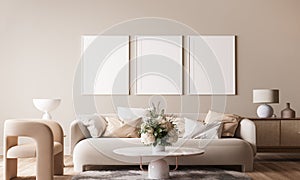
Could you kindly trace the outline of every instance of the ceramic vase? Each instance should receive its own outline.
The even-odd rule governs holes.
[[[286,103],[286,108],[281,111],[281,117],[284,118],[295,118],[296,114],[294,110],[290,108],[290,103]]]
[[[152,152],[155,153],[160,152],[164,152],[165,150],[165,146],[159,145],[155,145],[157,146],[152,145]]]

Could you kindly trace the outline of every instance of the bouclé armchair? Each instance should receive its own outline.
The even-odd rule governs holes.
[[[63,131],[60,125],[56,121],[52,120],[40,120],[15,119],[11,120],[6,120],[4,127],[4,179],[9,180],[10,178],[17,177],[17,158],[25,158],[36,157],[37,164],[36,177],[37,180],[49,180],[53,179],[53,175],[63,175],[63,166],[64,168],[63,160],[64,150]],[[34,143],[28,144],[18,144],[18,137],[28,137],[34,140]]]

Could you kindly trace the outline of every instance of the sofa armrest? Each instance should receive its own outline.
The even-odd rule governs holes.
[[[73,151],[76,144],[80,141],[86,138],[81,128],[80,123],[82,123],[81,121],[75,120],[71,123],[70,130],[71,136],[70,134],[71,139],[70,144],[71,150],[70,150],[71,152],[69,153],[73,154]]]
[[[236,137],[238,137],[248,142],[251,146],[253,150],[255,156],[256,152],[256,130],[255,123],[252,121],[248,119],[242,119],[240,122],[239,127],[237,129],[236,133]]]

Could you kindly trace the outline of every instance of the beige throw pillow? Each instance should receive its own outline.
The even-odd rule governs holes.
[[[119,118],[115,117],[106,117],[105,120],[107,121],[108,125],[104,134],[103,137],[107,137],[126,138],[138,138],[139,136],[139,129],[141,125],[142,121],[142,119],[140,118],[127,122],[126,123],[120,120]]]
[[[124,125],[116,129],[112,132],[111,137],[128,138],[137,138],[141,137],[139,135],[139,129],[135,127],[133,127],[127,124],[124,124]]]
[[[216,121],[221,121],[222,123],[222,137],[234,137],[235,133],[236,130],[239,124],[239,121],[243,118],[239,116],[234,114],[227,114],[215,112],[210,110],[207,115],[205,119],[205,123],[210,123]]]

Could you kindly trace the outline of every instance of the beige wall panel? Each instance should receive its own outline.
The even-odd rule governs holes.
[[[299,81],[300,53],[299,49],[300,45],[300,0],[254,0],[250,1],[232,0],[221,1],[217,0],[191,0],[187,1],[175,0],[154,1],[138,0],[121,1],[117,0],[100,0],[72,1],[68,0],[52,1],[27,0],[29,1],[0,0],[0,79],[1,85],[0,92],[0,139],[2,139],[4,120],[10,118],[36,118],[41,117],[41,113],[32,106],[32,98],[59,97],[63,100],[60,105],[52,114],[62,125],[67,136],[65,145],[69,145],[69,126],[75,115],[72,95],[73,81],[80,58],[81,48],[81,35],[88,34],[99,34],[115,24],[135,18],[148,17],[159,17],[176,20],[189,26],[203,35],[214,34],[231,34],[237,36],[237,96],[228,96],[224,105],[218,105],[217,109],[224,110],[229,113],[234,113],[244,116],[254,117],[257,106],[252,103],[252,90],[258,88],[280,88],[280,104],[272,105],[277,115],[285,107],[285,102],[289,101],[294,109],[300,113],[300,90]],[[212,105],[211,96],[166,96],[167,112],[191,111],[207,112]],[[99,112],[111,113],[115,111],[115,105],[109,96],[98,96],[95,103]],[[150,96],[129,96],[129,101],[132,106],[141,107],[147,107]],[[132,34],[143,34],[152,29],[144,26],[138,26]],[[168,29],[169,34],[175,33],[180,34],[181,29]],[[200,99],[200,103],[195,103],[193,99]],[[115,34],[124,34],[121,29]]]

